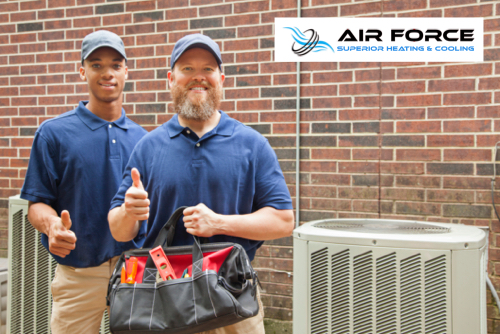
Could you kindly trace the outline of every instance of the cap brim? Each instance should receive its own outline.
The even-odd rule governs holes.
[[[222,61],[213,49],[209,46],[207,44],[196,41],[195,41],[191,44],[189,44],[185,47],[177,58],[176,63],[180,56],[185,52],[193,48],[202,48],[208,51],[213,55],[216,60],[218,64],[219,68],[221,68]],[[173,68],[173,66],[170,67]]]
[[[92,49],[83,57],[81,61],[83,65],[84,60],[85,60],[96,50],[103,47],[107,47],[111,48],[116,51],[127,61],[127,58],[125,54],[124,54],[119,50],[113,46],[108,44],[101,44],[103,45],[99,45]]]

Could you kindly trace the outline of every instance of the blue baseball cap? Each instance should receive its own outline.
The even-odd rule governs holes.
[[[84,38],[82,43],[81,58],[82,66],[85,59],[90,56],[90,54],[99,48],[103,47],[107,47],[111,48],[115,50],[122,56],[127,60],[123,40],[117,35],[109,31],[104,30],[100,30],[89,34]]]
[[[171,59],[171,68],[173,68],[176,62],[184,52],[190,49],[195,48],[202,48],[212,53],[217,62],[220,69],[221,69],[222,60],[220,50],[218,44],[209,37],[201,34],[191,34],[185,36],[177,41],[172,52]]]

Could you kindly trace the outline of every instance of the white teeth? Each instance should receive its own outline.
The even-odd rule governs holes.
[[[193,90],[197,90],[202,91],[200,90],[205,90],[205,88],[201,87],[194,87],[190,89]]]
[[[114,85],[108,84],[101,84],[106,87],[110,87]]]

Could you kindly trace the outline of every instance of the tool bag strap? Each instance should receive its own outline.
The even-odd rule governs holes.
[[[162,228],[159,233],[151,249],[155,248],[159,246],[165,247],[166,245],[167,247],[172,244],[176,226],[178,219],[183,215],[183,211],[188,207],[186,206],[182,206],[175,210],[169,219]],[[154,268],[155,266],[153,260],[149,255],[146,265],[147,268]]]

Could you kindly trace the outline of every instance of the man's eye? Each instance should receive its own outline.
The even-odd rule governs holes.
[[[101,66],[98,64],[92,64],[92,68],[98,68]]]
[[[214,69],[212,68],[206,68],[206,71],[214,71]]]
[[[119,64],[117,64],[113,66],[117,69],[120,69],[121,67],[121,65]]]

